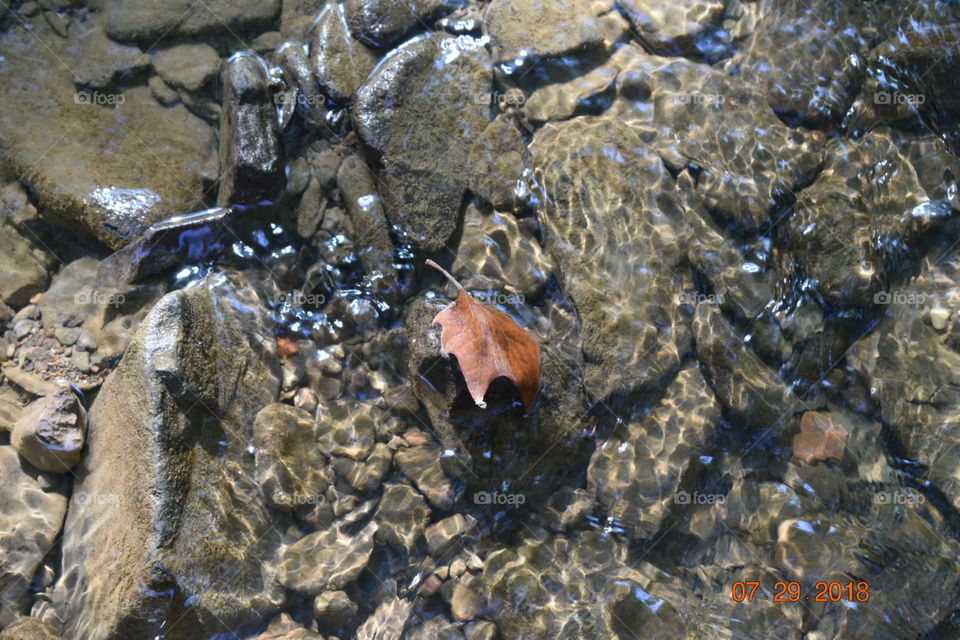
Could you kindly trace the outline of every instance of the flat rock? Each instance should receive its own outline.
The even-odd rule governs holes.
[[[275,619],[271,623],[266,630],[262,633],[251,639],[253,640],[323,640],[323,636],[305,628],[292,619],[288,613],[282,613]]]
[[[334,102],[351,102],[356,92],[363,84],[378,61],[378,54],[351,35],[342,3],[330,3],[324,9],[317,23],[311,50],[311,58],[314,70],[322,92]]]
[[[210,179],[215,137],[209,126],[181,106],[163,108],[144,86],[118,93],[76,92],[70,72],[59,61],[70,55],[36,25],[41,34],[28,33],[16,26],[0,37],[0,55],[6,60],[0,72],[0,82],[7,88],[0,97],[0,148],[0,167],[19,175],[34,195],[43,214],[64,227],[93,236],[112,248],[118,248],[156,221],[198,208]],[[53,43],[43,47],[39,40]]]
[[[213,34],[228,34],[241,33],[260,27],[267,27],[279,16],[281,0],[172,0],[160,3],[137,0],[103,0],[104,21],[107,32],[112,38],[122,41],[147,41],[154,44],[158,39]]]
[[[492,39],[496,63],[520,60],[529,57],[542,57],[557,56],[589,46],[603,44],[606,34],[598,16],[612,9],[612,2],[594,2],[590,0],[530,0],[523,2],[515,2],[511,0],[493,0],[487,8],[484,20],[484,31]]]
[[[428,500],[434,506],[439,509],[451,509],[454,503],[456,495],[450,480],[445,473],[440,463],[439,452],[427,447],[413,447],[399,451],[395,455],[395,461],[402,472]]]
[[[206,44],[182,44],[159,50],[151,54],[151,62],[155,70],[168,85],[192,92],[200,91],[216,76],[220,67],[220,56],[214,48]]]
[[[255,460],[249,453],[256,412],[276,399],[280,385],[275,342],[265,314],[267,292],[240,274],[215,273],[192,288],[163,297],[144,320],[122,360],[103,385],[89,413],[87,451],[76,473],[74,492],[88,497],[70,510],[63,540],[63,574],[53,593],[54,606],[70,638],[123,638],[146,640],[159,634],[182,639],[225,632],[249,623],[251,609],[266,614],[278,610],[284,599],[282,588],[273,581],[271,560],[281,540],[277,527],[286,527],[280,513],[269,514],[257,495]],[[192,604],[186,612],[172,603],[187,601]]]
[[[708,39],[720,26],[720,19],[723,15],[725,3],[717,0],[683,0],[666,5],[655,0],[620,0],[619,4],[625,11],[640,38],[655,52],[662,55],[701,54],[711,54],[717,46]]]
[[[588,394],[599,400],[615,392],[631,393],[654,383],[680,364],[680,355],[688,349],[689,337],[679,318],[676,289],[671,279],[679,259],[677,222],[681,214],[681,202],[674,194],[674,182],[657,155],[624,123],[610,117],[583,117],[559,123],[551,123],[538,130],[531,145],[537,179],[542,190],[540,211],[545,247],[556,263],[560,277],[582,323],[582,348]],[[621,259],[625,251],[634,257],[628,265]]]
[[[393,546],[398,552],[412,553],[423,538],[425,528],[430,516],[430,509],[421,494],[407,484],[393,484],[385,486],[374,520],[380,525],[376,534],[377,541]]]
[[[92,21],[79,24],[82,30],[74,41],[72,37],[67,49],[70,55],[74,81],[77,85],[95,88],[105,88],[114,81],[133,74],[145,68],[149,58],[137,46],[117,43],[108,38],[102,26]]]
[[[35,572],[44,557],[53,546],[62,526],[67,507],[67,497],[61,492],[47,491],[42,488],[38,470],[23,461],[12,446],[0,446],[0,480],[4,489],[0,494],[0,587],[3,593],[4,606],[0,608],[0,626],[4,626],[14,621],[19,610],[26,606],[29,588]]]
[[[273,403],[263,408],[257,415],[254,425],[254,435],[253,444],[256,450],[257,480],[267,501],[278,508],[292,510],[301,505],[312,505],[323,500],[325,491],[332,481],[331,473],[326,468],[326,458],[316,445],[315,421],[305,410],[280,403]]]
[[[338,525],[310,534],[282,551],[276,559],[277,579],[287,588],[313,595],[329,590],[339,590],[354,581],[367,565],[374,548],[374,535],[379,527],[371,521],[360,531],[352,534],[342,530]]]
[[[1,220],[0,225],[0,300],[14,308],[18,308],[27,304],[31,297],[45,289],[50,279],[50,271],[54,265],[56,258],[44,245],[42,241],[27,228],[10,220]]]
[[[490,92],[491,66],[479,41],[465,37],[457,39],[445,36],[430,35],[414,39],[391,52],[379,65],[366,84],[358,92],[354,118],[358,133],[366,144],[382,156],[380,195],[391,223],[421,251],[435,251],[444,246],[456,227],[468,177],[467,164],[474,142],[487,126],[489,119],[484,105],[478,103],[476,97]]]
[[[587,474],[587,490],[595,494],[599,502],[630,538],[651,538],[656,534],[666,513],[672,508],[680,491],[695,484],[690,462],[697,457],[708,454],[711,440],[721,416],[720,408],[699,370],[694,366],[683,370],[668,388],[664,396],[653,410],[638,420],[630,420],[623,436],[614,436],[598,446],[591,459]]]

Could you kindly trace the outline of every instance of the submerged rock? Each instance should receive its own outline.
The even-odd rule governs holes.
[[[720,419],[720,409],[698,369],[692,367],[683,370],[669,387],[658,405],[640,420],[630,420],[623,434],[617,434],[596,448],[588,470],[587,489],[596,494],[599,502],[615,522],[631,538],[650,538],[658,531],[664,516],[674,504],[686,504],[681,493],[694,484],[692,460],[708,453],[710,441]]]
[[[323,640],[323,636],[305,628],[292,619],[288,614],[282,613],[274,620],[264,632],[254,637],[252,640]]]
[[[0,609],[0,627],[10,624],[27,604],[28,591],[35,572],[54,544],[60,531],[67,508],[67,498],[61,491],[49,490],[49,485],[38,471],[23,461],[12,446],[0,446],[0,481],[4,489],[0,493],[0,588],[3,594],[3,605]]]
[[[934,183],[922,184],[909,159],[902,154],[892,139],[880,132],[871,132],[858,141],[835,141],[829,146],[824,169],[812,185],[800,193],[792,216],[786,223],[787,245],[827,303],[842,306],[860,306],[878,302],[874,298],[918,256],[914,249],[921,238],[953,213],[946,194],[956,194],[958,176],[944,170]]]
[[[47,398],[41,398],[25,408],[13,427],[11,434],[11,442],[20,454],[38,469],[55,472],[67,472],[79,462],[86,432],[86,412],[72,390],[68,389],[61,389],[54,395]]]
[[[54,265],[56,258],[36,235],[21,223],[16,223],[10,220],[0,220],[0,301],[16,308],[26,305],[32,296],[40,292],[46,287],[50,277],[49,271]]]
[[[326,468],[326,458],[316,445],[315,421],[306,411],[280,403],[273,403],[263,408],[255,417],[253,445],[256,451],[257,481],[267,502],[279,508],[291,510],[301,505],[313,505],[323,501],[326,488],[332,483],[332,474]]]
[[[678,367],[681,354],[689,349],[689,335],[680,320],[673,274],[680,259],[676,223],[682,213],[672,178],[656,154],[625,124],[610,117],[585,117],[549,124],[537,131],[531,146],[542,201],[541,212],[545,247],[557,264],[559,276],[581,319],[586,388],[595,401],[615,393],[630,394],[654,383]]]
[[[62,637],[58,634],[48,625],[36,618],[30,617],[21,617],[0,632],[0,640],[62,640]]]
[[[135,74],[147,66],[149,57],[136,46],[119,44],[109,39],[101,26],[91,20],[81,24],[83,29],[67,50],[71,57],[71,66],[73,73],[73,81],[78,85],[93,88],[105,88],[116,80],[130,79]]]
[[[275,343],[264,316],[265,294],[241,276],[216,273],[194,287],[165,296],[147,316],[117,369],[108,378],[89,412],[88,451],[76,473],[74,492],[88,497],[71,508],[63,537],[63,575],[54,588],[53,602],[70,638],[151,638],[161,633],[169,638],[194,638],[252,624],[251,610],[264,615],[279,608],[284,599],[282,588],[273,581],[270,560],[279,542],[278,515],[270,515],[256,497],[254,458],[246,451],[253,436],[254,415],[278,396],[279,380]]]
[[[484,19],[484,31],[492,40],[496,62],[519,64],[524,58],[557,56],[583,48],[603,44],[606,34],[599,16],[613,10],[613,3],[608,1],[594,2],[590,0],[529,0],[525,2],[515,2],[511,0],[493,0],[487,8]]]
[[[760,3],[760,19],[742,52],[733,58],[732,63],[738,68],[746,83],[759,89],[777,112],[815,126],[835,125],[847,110],[864,75],[864,57],[870,47],[876,30],[870,27],[864,8],[871,3],[847,3],[828,0],[817,0],[811,3],[773,2]]]
[[[163,80],[170,86],[192,92],[203,90],[217,74],[220,66],[220,57],[216,50],[208,44],[182,44],[160,50],[152,54],[151,59],[154,68]]]
[[[311,50],[311,60],[321,91],[332,100],[340,103],[352,101],[356,92],[364,83],[377,62],[378,57],[376,53],[354,38],[350,32],[342,3],[330,3],[324,9],[317,23]]]
[[[714,57],[720,52],[715,41],[725,3],[718,0],[684,0],[666,5],[655,0],[620,0],[619,4],[622,6],[641,39],[656,53],[664,55],[697,54]]]
[[[181,106],[166,108],[157,103],[147,87],[137,87],[118,93],[75,91],[71,74],[59,61],[70,56],[56,39],[51,39],[38,23],[31,32],[15,26],[0,36],[0,54],[5,61],[0,71],[0,84],[7,88],[0,97],[0,150],[0,169],[16,173],[32,192],[43,214],[59,225],[93,236],[115,250],[153,223],[176,214],[201,208],[204,191],[215,176],[214,133],[208,125]]]
[[[121,41],[139,40],[154,43],[159,39],[212,34],[233,34],[268,25],[279,15],[281,0],[170,0],[161,3],[143,2],[136,0],[102,0],[105,25],[109,36]]]
[[[277,580],[286,587],[312,595],[318,594],[326,590],[339,590],[354,581],[366,567],[374,548],[374,535],[379,527],[371,521],[358,533],[349,533],[335,525],[324,531],[318,531],[307,536],[282,551],[276,559]]]
[[[457,226],[462,201],[469,179],[468,162],[473,145],[488,124],[487,108],[477,100],[489,94],[491,83],[490,63],[478,40],[431,35],[417,38],[396,49],[384,59],[358,93],[354,116],[355,125],[363,141],[381,157],[382,165],[380,193],[390,222],[420,250],[430,252],[442,248]]]

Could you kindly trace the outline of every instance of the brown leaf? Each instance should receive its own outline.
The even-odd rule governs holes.
[[[841,427],[834,425],[831,414],[808,411],[801,417],[801,432],[794,436],[793,445],[793,457],[810,463],[831,458],[842,460],[844,455],[845,441],[848,433]]]
[[[505,314],[476,300],[465,291],[453,277],[432,260],[426,262],[440,271],[459,288],[459,294],[454,304],[436,315],[432,323],[442,325],[441,346],[445,356],[452,354],[456,356],[471,396],[479,407],[485,408],[484,397],[491,382],[500,376],[509,379],[519,390],[525,411],[529,411],[540,389],[540,344],[536,338]]]

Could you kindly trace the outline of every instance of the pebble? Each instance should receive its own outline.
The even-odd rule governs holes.
[[[464,621],[471,620],[478,616],[486,604],[483,598],[475,591],[462,581],[458,581],[454,588],[450,603],[453,615],[457,620]]]
[[[77,348],[88,351],[95,351],[98,347],[98,342],[92,332],[88,330],[82,330],[76,344]]]
[[[950,318],[950,310],[937,306],[929,310],[929,317],[931,325],[934,329],[941,332],[946,330],[948,322]]]
[[[296,393],[294,397],[294,406],[303,409],[311,414],[316,410],[318,403],[317,394],[312,389],[306,388],[300,388]]]
[[[23,320],[36,320],[40,317],[38,305],[34,304],[29,304],[16,313],[12,320],[14,324]]]
[[[78,340],[82,330],[75,328],[59,327],[55,329],[54,334],[56,338],[63,346],[68,347],[74,345]]]
[[[13,328],[14,334],[17,339],[21,340],[35,331],[39,326],[37,322],[30,320],[24,320],[14,323]]]

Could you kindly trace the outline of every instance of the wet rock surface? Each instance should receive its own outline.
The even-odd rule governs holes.
[[[419,250],[436,251],[444,245],[457,226],[462,199],[467,186],[466,164],[474,139],[487,127],[488,116],[476,97],[488,95],[491,84],[490,62],[479,43],[468,38],[465,42],[453,38],[434,35],[407,42],[384,60],[358,94],[355,110],[355,125],[364,142],[382,158],[381,194],[388,218]],[[432,122],[429,128],[420,126],[426,119]]]
[[[273,400],[280,386],[270,356],[274,348],[261,318],[262,297],[251,284],[221,275],[186,293],[180,291],[163,298],[145,319],[120,366],[106,382],[89,413],[88,453],[77,473],[75,491],[90,497],[71,510],[63,543],[64,576],[53,596],[70,637],[149,637],[168,619],[166,634],[177,634],[174,623],[186,619],[179,633],[184,637],[244,623],[251,607],[265,612],[278,608],[284,599],[266,565],[280,535],[261,503],[249,501],[258,492],[253,478],[253,460],[245,453],[255,412]],[[236,566],[228,577],[221,574],[226,563]],[[203,494],[190,490],[191,486],[205,486]],[[192,607],[184,612],[182,603],[189,598]]]
[[[208,125],[181,106],[167,109],[159,105],[145,88],[134,88],[122,93],[100,93],[74,90],[71,72],[58,61],[69,54],[51,33],[38,26],[36,34],[17,27],[7,31],[0,39],[0,50],[6,61],[0,74],[6,87],[1,108],[10,116],[0,123],[0,140],[3,150],[0,166],[22,179],[49,218],[71,230],[88,234],[115,249],[152,224],[175,213],[195,210],[202,200],[206,182],[211,178],[209,164],[215,138]],[[38,56],[45,71],[37,76],[28,71],[36,67]],[[53,148],[59,149],[54,161],[48,154]]]
[[[28,593],[34,573],[54,544],[67,509],[67,497],[62,487],[58,488],[38,470],[22,459],[12,446],[0,446],[0,472],[3,476],[4,491],[0,496],[3,507],[0,518],[0,548],[3,558],[0,562],[0,587],[4,592],[3,606],[0,610],[0,626],[12,623],[28,604]]]
[[[949,638],[960,633],[957,548],[960,313],[957,8],[939,0],[901,2],[646,0],[171,2],[100,1],[87,3],[17,2],[0,15],[0,315],[0,639],[96,640],[261,638],[419,640],[698,638]],[[460,291],[424,264],[428,257],[452,273],[470,296],[500,310],[540,341],[540,390],[526,408],[508,379],[493,380],[481,410],[468,394],[459,360],[442,352],[434,318]],[[801,598],[774,601],[777,583],[800,587]],[[830,583],[841,585],[840,598],[812,599]],[[755,598],[738,600],[738,585],[756,582]]]

